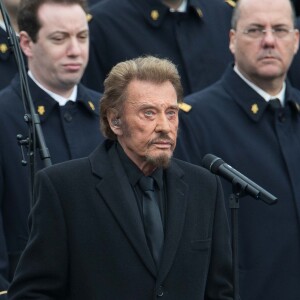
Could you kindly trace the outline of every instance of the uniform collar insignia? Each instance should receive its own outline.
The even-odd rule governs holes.
[[[196,11],[199,17],[202,18],[203,17],[203,13],[201,9],[200,8],[196,8]]]
[[[93,18],[94,17],[90,14],[87,14],[86,16],[87,22],[90,22]]]
[[[186,103],[182,103],[184,102],[178,104],[179,108],[185,112],[189,112],[192,108],[192,106]]]
[[[157,21],[159,19],[160,15],[159,16],[159,11],[155,9],[153,9],[150,14],[150,16],[153,21]]]
[[[7,44],[3,43],[1,43],[0,46],[0,52],[4,54],[5,53],[7,52],[9,48],[8,48]]]
[[[226,3],[233,7],[237,6],[236,5],[236,1],[232,0],[225,0]]]
[[[41,105],[37,107],[37,111],[41,117],[42,116],[44,115],[46,111],[45,110],[45,106]]]
[[[255,103],[251,105],[251,111],[253,114],[257,114],[259,110],[259,107],[257,103]]]
[[[88,104],[90,108],[94,111],[95,111],[95,107],[93,103],[90,101],[88,101]]]

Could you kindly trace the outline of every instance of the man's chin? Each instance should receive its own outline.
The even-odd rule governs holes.
[[[155,167],[159,167],[166,168],[169,166],[172,155],[173,154],[167,153],[162,153],[158,155],[150,155],[146,156],[146,161]]]
[[[279,66],[270,64],[271,65],[265,65],[261,68],[259,74],[260,72],[260,77],[265,78],[276,78],[281,77],[283,73],[281,68]]]

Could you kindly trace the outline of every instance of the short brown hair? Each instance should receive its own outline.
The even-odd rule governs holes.
[[[41,27],[40,21],[38,18],[38,10],[43,4],[50,3],[66,5],[72,5],[77,4],[82,7],[82,8],[87,14],[87,0],[21,0],[19,5],[17,19],[19,31],[23,31],[27,32],[27,33],[34,43],[37,41],[37,36],[39,31]]]
[[[162,59],[151,56],[146,56],[118,63],[117,65],[113,67],[109,74],[104,82],[104,93],[100,103],[100,124],[103,135],[110,139],[116,140],[116,135],[111,129],[107,118],[108,112],[114,110],[118,116],[121,116],[124,102],[126,101],[127,92],[127,88],[130,82],[134,80],[138,80],[151,82],[159,84],[168,81],[172,84],[176,92],[178,104],[183,101],[183,89],[181,83],[180,76],[176,67],[172,62],[167,59]]]

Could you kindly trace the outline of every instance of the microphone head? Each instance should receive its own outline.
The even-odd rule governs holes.
[[[202,162],[202,166],[207,169],[211,171],[212,173],[217,174],[218,172],[219,166],[223,164],[224,162],[222,159],[212,154],[207,154],[203,157]]]

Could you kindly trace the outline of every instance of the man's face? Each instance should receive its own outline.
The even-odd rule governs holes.
[[[276,37],[271,31],[271,29],[282,28],[290,30],[294,28],[293,24],[291,7],[287,0],[244,0],[241,4],[240,17],[238,21],[236,30],[230,32],[230,48],[235,57],[235,62],[238,68],[245,77],[259,86],[261,82],[276,79],[283,80],[285,77],[294,55],[298,51],[299,35],[298,31],[289,32],[285,37]],[[243,32],[252,28],[265,29],[267,32],[261,37],[254,38]]]
[[[164,167],[167,166],[176,144],[178,125],[178,108],[176,92],[172,84],[168,81],[161,84],[156,84],[144,81],[134,80],[128,86],[127,91],[127,95],[121,119],[121,124],[119,130],[117,130],[118,140],[129,157],[145,174],[152,172],[154,168],[160,166]]]
[[[80,81],[88,60],[88,26],[84,10],[78,5],[65,5],[49,3],[41,6],[38,11],[38,17],[41,23],[41,27],[38,33],[36,44],[31,40],[26,33],[21,33],[20,36],[22,48],[28,58],[29,67],[36,79],[48,89],[63,96],[67,96],[74,86]]]

